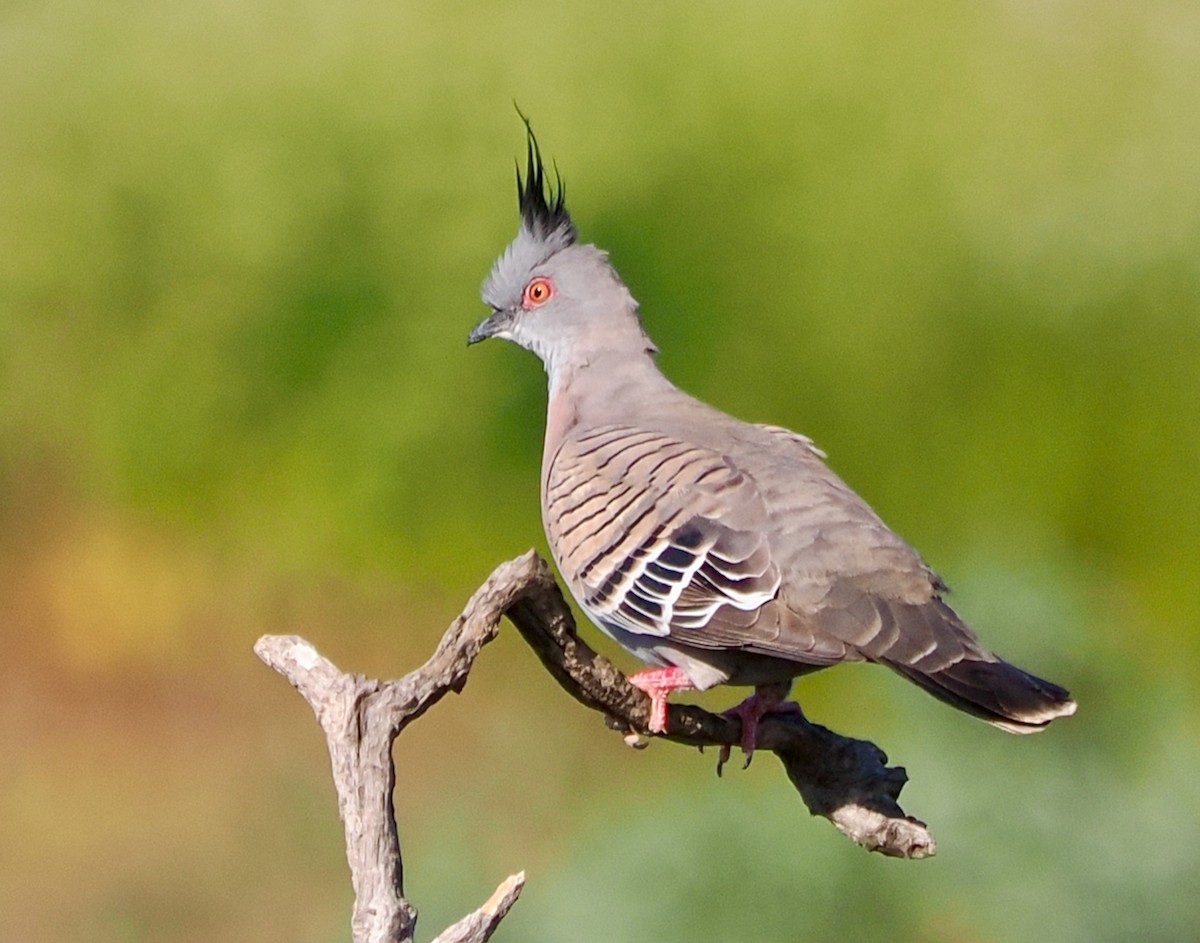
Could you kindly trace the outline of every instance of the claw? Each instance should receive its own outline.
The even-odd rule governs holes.
[[[721,746],[718,755],[718,760],[716,768],[716,773],[718,777],[722,776],[724,766],[731,757],[731,747],[727,743]]]
[[[722,714],[726,717],[737,718],[741,721],[741,748],[745,757],[742,768],[746,769],[750,765],[756,745],[758,722],[767,714],[802,714],[801,708],[797,702],[783,700],[790,687],[790,683],[786,685],[763,685],[756,687],[755,693]],[[718,757],[717,776],[721,776],[724,765],[731,757],[731,746],[727,744],[722,746]]]

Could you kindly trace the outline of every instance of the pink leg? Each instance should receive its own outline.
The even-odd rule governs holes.
[[[693,689],[693,685],[682,669],[672,666],[665,668],[648,670],[636,673],[628,677],[630,684],[642,691],[651,699],[651,715],[649,729],[650,733],[663,733],[667,728],[667,697],[672,691]]]
[[[802,713],[798,703],[784,700],[790,688],[790,683],[758,686],[753,694],[734,707],[724,712],[723,716],[740,718],[742,724],[741,747],[745,756],[744,768],[748,766],[755,750],[758,724],[762,717],[772,713],[783,714],[793,714]],[[718,761],[718,776],[731,753],[731,748],[727,745],[721,748]]]

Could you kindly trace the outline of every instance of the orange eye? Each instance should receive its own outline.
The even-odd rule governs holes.
[[[550,280],[544,277],[536,277],[527,284],[523,293],[522,306],[527,309],[539,306],[548,301],[554,293],[553,285]]]

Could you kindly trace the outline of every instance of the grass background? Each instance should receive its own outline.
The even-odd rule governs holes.
[[[510,346],[463,347],[482,310],[476,287],[516,226],[511,162],[524,147],[515,98],[560,166],[583,237],[605,246],[638,299],[667,373],[688,390],[747,419],[785,424],[814,436],[834,465],[952,583],[956,605],[1002,654],[1073,689],[1081,713],[1039,738],[1012,738],[951,712],[879,669],[852,666],[802,681],[797,692],[812,717],[880,744],[911,771],[905,806],[933,823],[940,855],[922,864],[876,860],[807,816],[770,761],[717,782],[708,759],[661,747],[635,754],[558,691],[511,632],[484,653],[463,696],[441,705],[398,741],[398,804],[409,882],[426,940],[522,866],[530,884],[497,940],[623,940],[1180,941],[1200,926],[1199,542],[1200,392],[1200,15],[1186,2],[682,4],[282,3],[9,0],[0,6],[0,915],[10,938],[41,941],[346,940],[349,892],[323,744],[305,706],[249,652],[262,632],[302,633],[347,669],[394,677],[420,662],[492,565],[541,542],[536,490],[545,381],[534,359]]]

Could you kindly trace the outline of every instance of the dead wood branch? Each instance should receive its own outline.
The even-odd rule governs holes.
[[[897,800],[907,777],[903,767],[888,767],[885,753],[870,742],[845,737],[796,715],[769,715],[760,723],[757,740],[759,752],[774,752],[811,813],[828,818],[842,833],[868,850],[903,858],[924,858],[935,853],[935,841],[923,823],[904,814]],[[527,590],[514,593],[506,614],[555,679],[574,699],[606,715],[611,725],[626,732],[645,732],[648,725],[650,700],[631,685],[613,664],[593,651],[576,634],[574,620],[546,563],[532,551],[508,563],[528,584]],[[696,746],[737,746],[740,742],[740,721],[717,715],[691,705],[671,705],[664,739]]]
[[[308,642],[296,636],[263,636],[254,647],[259,657],[291,682],[312,708],[326,736],[355,895],[352,929],[354,943],[412,943],[417,911],[403,896],[403,869],[393,805],[395,772],[391,746],[400,731],[450,691],[461,691],[473,661],[483,646],[494,638],[503,612],[532,585],[525,575],[528,567],[524,559],[499,566],[448,629],[431,658],[420,668],[398,680],[382,681],[342,672]],[[482,906],[446,930],[434,943],[484,943],[516,900],[525,881],[523,872],[508,877]]]
[[[342,672],[308,642],[296,636],[263,636],[254,647],[259,657],[291,682],[312,708],[326,736],[356,900],[352,920],[353,943],[412,943],[417,911],[403,896],[403,868],[393,806],[395,770],[391,746],[400,732],[450,691],[461,691],[479,650],[496,636],[501,616],[507,616],[561,687],[579,702],[604,714],[610,725],[630,735],[647,730],[650,702],[613,665],[578,638],[571,613],[546,563],[532,551],[497,567],[456,618],[425,665],[398,680],[382,681]],[[798,715],[770,715],[759,724],[758,750],[775,753],[810,812],[830,819],[839,830],[866,849],[897,857],[920,858],[933,854],[936,845],[923,823],[906,816],[897,801],[907,776],[902,768],[887,768],[885,754],[869,742],[843,737]],[[740,741],[740,722],[690,705],[671,705],[664,739],[695,746],[736,746]],[[434,943],[484,943],[520,895],[524,873],[509,876],[483,905],[443,932]]]

